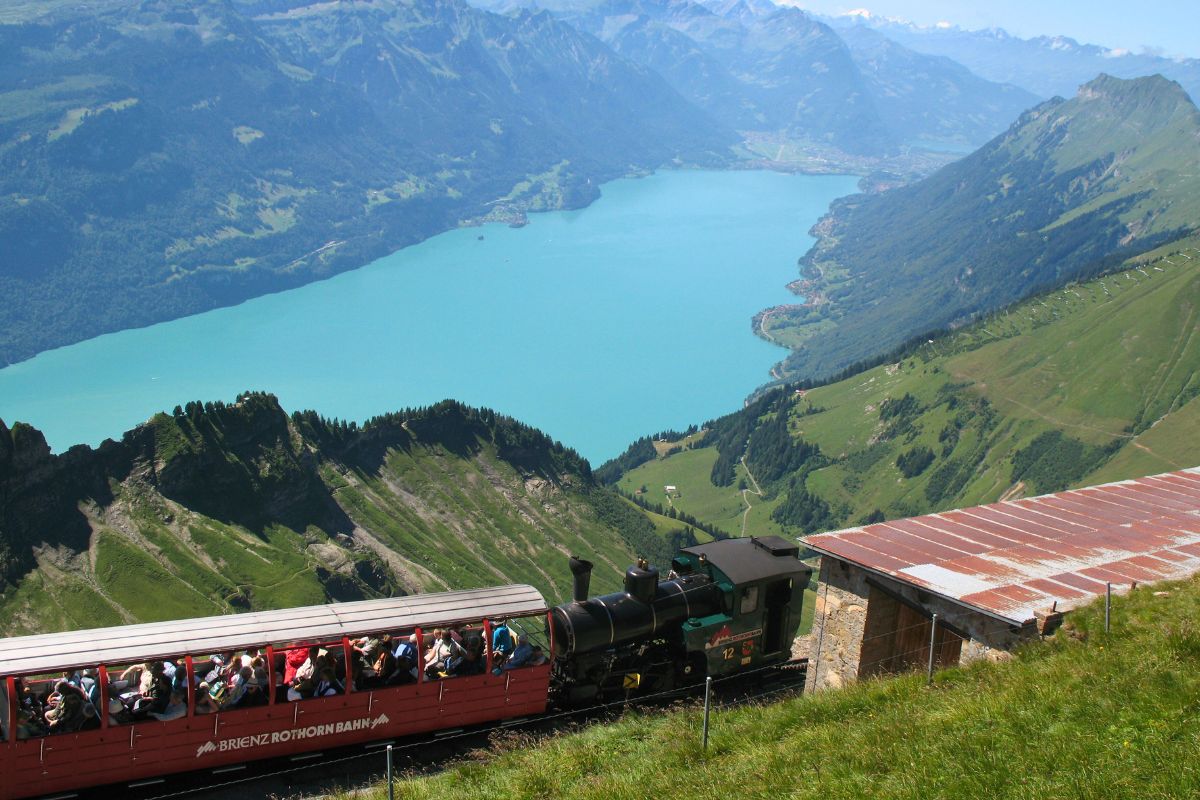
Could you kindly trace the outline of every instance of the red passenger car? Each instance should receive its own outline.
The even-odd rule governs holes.
[[[445,678],[418,668],[418,678],[406,685],[372,685],[365,676],[354,682],[355,640],[389,634],[393,643],[416,635],[418,653],[424,653],[435,628],[454,628],[490,643],[493,623],[510,617],[536,637],[544,630],[545,600],[532,586],[511,586],[14,638],[0,639],[0,800],[66,792],[98,785],[147,781],[170,773],[227,768],[251,760],[284,756],[539,713],[546,707],[550,665],[524,666],[494,675],[491,647],[484,650],[477,674]],[[58,734],[31,729],[24,707],[70,674],[94,676],[93,701],[84,728]],[[203,713],[211,685],[200,686],[216,656],[251,659],[267,668],[271,683],[259,705]],[[173,710],[153,716],[131,715],[125,706],[138,691],[119,677],[161,663],[179,664]],[[321,662],[336,670],[341,693],[289,701],[283,674],[287,669],[287,653],[318,646]]]

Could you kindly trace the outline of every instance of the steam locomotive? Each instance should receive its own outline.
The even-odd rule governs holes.
[[[567,706],[613,698],[634,689],[643,692],[661,691],[719,676],[787,660],[800,622],[804,590],[810,582],[812,569],[799,560],[798,545],[776,536],[721,540],[680,550],[665,581],[644,559],[625,573],[624,591],[588,599],[591,563],[574,557],[569,563],[574,579],[574,602],[552,608],[548,621],[554,656],[550,693],[553,700]]]

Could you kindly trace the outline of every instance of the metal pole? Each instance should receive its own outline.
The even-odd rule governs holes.
[[[927,685],[932,685],[935,659],[936,632],[938,616],[935,612],[932,617],[927,673]]]
[[[387,773],[388,795],[389,800],[394,800],[393,765],[393,747],[390,743],[386,748],[387,766]]]
[[[709,734],[710,702],[712,682],[712,676],[706,676],[703,725],[703,734],[702,745],[704,750],[707,750]]]
[[[1106,582],[1105,623],[1105,632],[1109,634],[1110,628],[1111,609],[1112,593],[1112,586],[1111,582]]]

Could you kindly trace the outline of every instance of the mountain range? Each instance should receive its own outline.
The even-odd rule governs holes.
[[[952,156],[911,153],[909,145],[966,150],[997,132],[1035,99],[1021,90],[984,81],[944,58],[925,56],[877,37],[846,37],[802,12],[765,3],[704,6],[687,0],[610,0],[603,6],[493,13],[456,0],[375,0],[326,4],[300,0],[99,0],[93,3],[15,3],[0,11],[0,292],[15,301],[0,305],[0,366],[102,333],[171,319],[325,278],[457,225],[487,220],[521,224],[528,210],[580,207],[598,196],[600,182],[664,166],[772,165],[821,171],[872,170],[883,158],[900,157],[899,175],[927,171]]]
[[[1052,99],[1025,113],[1009,130],[977,151],[921,181],[880,194],[839,199],[814,230],[819,240],[802,260],[802,279],[792,286],[806,302],[771,309],[758,316],[757,327],[768,338],[794,349],[781,368],[783,376],[806,378],[828,375],[927,331],[955,325],[1039,291],[1102,272],[1121,257],[1178,238],[1196,229],[1197,199],[1200,195],[1200,113],[1179,85],[1158,76],[1128,81],[1104,75],[1084,85],[1072,100]]]
[[[847,36],[799,9],[765,2],[695,2],[691,0],[604,0],[598,3],[565,1],[542,4],[565,21],[602,39],[620,54],[661,74],[679,93],[744,135],[755,145],[767,134],[775,140],[800,142],[857,155],[881,155],[915,144],[971,150],[1004,128],[1018,114],[1038,101],[1036,96],[1020,89],[983,80],[949,59],[924,55],[870,33]],[[500,0],[493,7],[507,9],[519,6]]]
[[[1125,79],[1159,74],[1180,83],[1194,100],[1200,95],[1200,59],[1166,57],[1150,52],[1137,53],[1081,43],[1067,36],[1041,36],[1027,39],[1010,34],[1003,29],[967,30],[954,26],[924,27],[876,16],[855,15],[831,18],[827,21],[844,36],[848,30],[872,29],[892,40],[918,52],[951,58],[985,79],[1021,87],[1043,98],[1073,95],[1078,87],[1101,72]]]
[[[525,208],[579,206],[596,197],[601,181],[668,163],[722,165],[736,137],[674,92],[661,78],[542,12],[500,17],[452,0],[317,4],[106,0],[88,5],[34,5],[5,15],[0,34],[0,293],[14,301],[0,305],[0,364],[109,331],[182,316],[332,275],[475,217],[510,219]]]

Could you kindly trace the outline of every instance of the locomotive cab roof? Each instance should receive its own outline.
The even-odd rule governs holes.
[[[788,574],[811,572],[811,568],[799,561],[799,548],[795,543],[777,536],[766,536],[719,540],[705,544],[681,549],[681,553],[696,557],[702,556],[735,584],[751,583]]]

